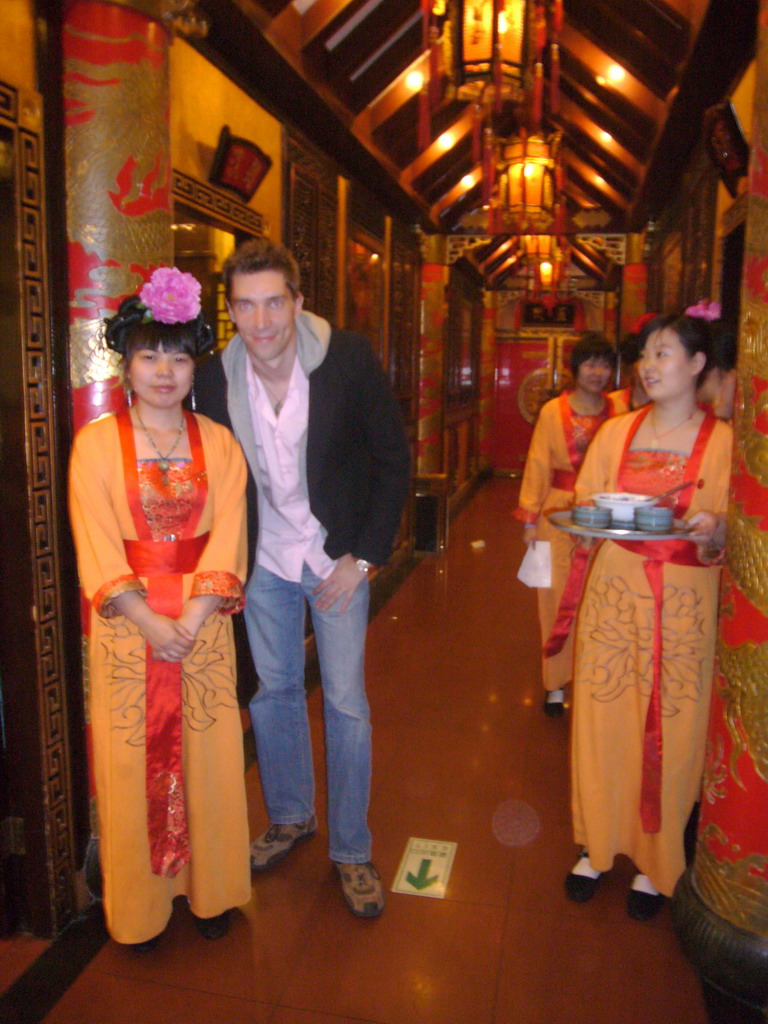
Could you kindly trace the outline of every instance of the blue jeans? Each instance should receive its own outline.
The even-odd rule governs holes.
[[[344,613],[317,610],[313,589],[322,581],[304,564],[301,583],[287,581],[258,565],[248,585],[245,620],[260,688],[249,703],[265,800],[271,824],[288,824],[306,821],[314,812],[314,775],[304,679],[304,644],[305,598],[309,604],[319,659],[324,699],[328,808],[329,854],[332,860],[343,863],[362,863],[371,859],[371,838],[367,823],[371,773],[371,737],[370,714],[364,686],[364,653],[369,601],[368,579],[362,580]]]

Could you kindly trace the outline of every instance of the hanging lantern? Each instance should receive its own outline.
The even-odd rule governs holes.
[[[556,237],[552,235],[537,234],[539,235],[526,235],[521,238],[521,249],[522,253],[521,262],[525,268],[529,291],[538,296],[542,290],[550,290],[555,291],[557,286],[557,273],[562,263],[562,256]]]
[[[526,34],[527,0],[455,0],[451,6],[447,26],[451,41],[452,75],[459,98],[472,100],[485,93],[488,86],[493,85],[497,104],[503,96],[517,102],[522,98],[522,80],[526,57],[525,38]]]
[[[546,233],[552,231],[555,218],[555,209],[558,198],[555,169],[561,137],[559,133],[546,137],[542,135],[527,136],[523,131],[520,136],[504,141],[501,148],[501,164],[499,170],[499,201],[505,212],[505,223],[521,233]]]

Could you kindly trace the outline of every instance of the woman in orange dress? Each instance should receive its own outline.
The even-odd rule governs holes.
[[[573,542],[569,535],[550,525],[546,513],[571,506],[576,477],[591,439],[604,421],[615,412],[605,394],[615,363],[615,353],[612,345],[602,335],[591,332],[582,336],[573,348],[570,363],[575,387],[544,404],[539,414],[527,456],[517,509],[513,515],[525,523],[523,538],[527,546],[544,540],[550,543],[552,569],[551,586],[537,588],[539,618],[542,641],[547,639],[554,621],[571,562]],[[562,716],[564,709],[564,688],[571,678],[572,646],[568,641],[559,653],[543,660],[544,710],[550,717]]]
[[[112,938],[141,950],[152,948],[167,925],[175,896],[186,895],[198,928],[209,939],[227,931],[230,909],[250,900],[249,844],[244,780],[243,735],[235,688],[234,653],[230,614],[242,607],[246,560],[244,514],[245,464],[231,432],[204,417],[185,412],[181,404],[191,389],[195,357],[211,345],[211,333],[200,312],[198,281],[174,268],[159,268],[137,296],[126,299],[106,326],[106,344],[123,356],[125,380],[133,399],[131,408],[88,424],[76,435],[70,467],[70,511],[87,614],[89,700],[104,911]]]
[[[628,914],[641,921],[655,914],[672,891],[685,866],[683,834],[701,785],[715,645],[719,576],[716,554],[724,543],[732,438],[731,427],[697,405],[696,386],[706,370],[710,342],[705,322],[686,317],[664,317],[641,351],[639,370],[651,402],[638,411],[615,418],[603,426],[592,442],[576,485],[575,502],[585,502],[597,492],[625,491],[651,495],[681,484],[688,485],[668,501],[677,519],[686,520],[693,530],[681,539],[637,541],[603,540],[590,566],[578,613],[574,654],[574,709],[571,768],[574,838],[583,850],[565,882],[567,896],[580,903],[592,897],[602,873],[609,871],[617,853],[628,855],[637,870],[627,902]]]

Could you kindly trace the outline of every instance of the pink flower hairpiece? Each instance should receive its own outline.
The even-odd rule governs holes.
[[[154,271],[149,280],[142,287],[139,293],[139,299],[146,308],[149,315],[144,319],[151,319],[168,324],[184,323],[195,319],[201,311],[200,295],[201,291],[200,282],[190,273],[182,271],[175,267],[159,267]]]
[[[697,304],[686,308],[684,312],[688,316],[700,318],[709,321],[715,320],[721,318],[721,306],[719,302],[715,301],[708,303],[703,299]]]

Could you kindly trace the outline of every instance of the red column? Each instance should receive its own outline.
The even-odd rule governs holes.
[[[116,310],[120,297],[136,291],[156,266],[171,263],[173,250],[171,226],[168,33],[161,23],[125,5],[95,0],[69,0],[63,32],[68,252],[70,282],[70,330],[71,376],[75,426],[121,406],[125,397],[116,375],[116,360],[101,345],[100,325],[103,318]]]
[[[127,6],[94,0],[69,0],[63,32],[69,306],[70,366],[74,428],[125,405],[125,394],[118,375],[118,359],[102,343],[102,320],[115,312],[122,296],[135,292],[157,266],[172,263],[173,246],[171,225],[168,33],[159,22]],[[86,859],[86,874],[94,892],[98,883],[97,857],[90,846]],[[89,610],[84,608],[82,619],[87,647]],[[90,726],[86,699],[86,739],[90,751]],[[96,829],[95,809],[92,805],[91,821]],[[92,774],[90,792],[95,793]]]
[[[622,291],[621,320],[619,332],[619,337],[622,338],[628,334],[639,317],[647,312],[647,297],[648,269],[646,263],[633,263],[624,265],[622,273]]]
[[[768,573],[768,249],[768,50],[768,0],[761,0],[752,147],[747,197],[747,222],[738,363],[738,389],[731,499],[728,516],[727,565],[724,573],[716,671],[695,860],[677,887],[673,909],[679,935],[701,975],[713,1020],[727,1022],[768,1019]]]

